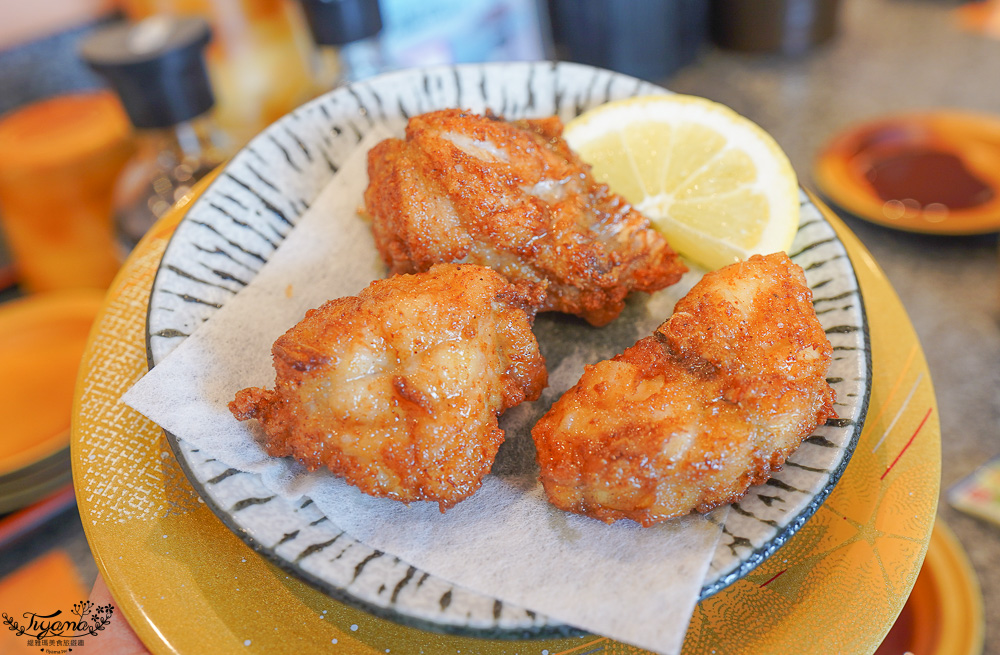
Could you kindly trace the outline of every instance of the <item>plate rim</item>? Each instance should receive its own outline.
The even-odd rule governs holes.
[[[859,409],[859,420],[855,422],[853,431],[839,463],[835,469],[830,472],[830,479],[798,515],[787,524],[763,547],[757,549],[734,570],[718,578],[715,582],[703,587],[698,603],[708,598],[743,578],[768,559],[788,541],[817,512],[832,492],[852,459],[864,428],[870,403],[873,369],[869,327],[866,306],[863,300],[863,293],[858,283],[857,292],[862,301],[859,308],[866,347],[864,349],[864,365],[867,382]],[[852,259],[848,256],[848,263],[857,281],[857,273]]]
[[[272,564],[337,600],[353,606],[380,618],[425,631],[450,635],[514,641],[522,639],[553,639],[585,636],[590,632],[564,624],[553,624],[535,629],[471,628],[465,625],[434,622],[373,604],[329,583],[301,568],[293,566],[288,560],[260,542],[234,520],[231,513],[220,507],[211,495],[202,493],[203,485],[195,476],[186,458],[181,453],[181,447],[175,434],[163,429],[166,440],[186,477],[205,504],[222,523],[256,553]]]

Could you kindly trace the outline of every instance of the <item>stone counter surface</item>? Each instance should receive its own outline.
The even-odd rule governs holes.
[[[831,136],[859,121],[904,111],[952,108],[1000,114],[1000,40],[960,30],[954,12],[959,3],[927,0],[844,0],[841,11],[839,30],[835,39],[798,58],[732,53],[708,47],[698,62],[661,82],[674,91],[704,96],[731,106],[766,129],[784,147],[805,188],[818,192],[810,171],[815,156]],[[880,264],[902,300],[921,340],[936,390],[942,434],[942,497],[938,514],[960,538],[979,577],[984,598],[986,621],[985,655],[1000,655],[1000,528],[953,510],[944,500],[946,490],[990,458],[1000,455],[1000,280],[997,234],[973,237],[936,237],[899,232],[868,223],[838,211]]]

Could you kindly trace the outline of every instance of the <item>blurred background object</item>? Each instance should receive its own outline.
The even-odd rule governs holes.
[[[802,54],[832,38],[837,30],[837,18],[840,0],[711,0],[710,36],[715,44],[728,49],[750,52],[774,52],[790,55]]]
[[[39,293],[0,305],[0,416],[4,417],[3,437],[0,441],[0,515],[19,509],[34,502],[70,481],[69,436],[76,372],[93,321],[101,307],[104,291],[95,289],[72,289],[52,292]]]
[[[120,172],[131,151],[128,122],[117,99],[108,92],[91,92],[59,96],[27,105],[0,118],[0,217],[24,290],[37,291],[81,287],[106,288],[113,278],[120,262],[115,246],[111,218],[111,193]]]
[[[652,81],[668,76],[696,59],[706,39],[708,0],[549,0],[551,24],[559,58],[610,69]]]
[[[4,4],[4,20],[0,22],[0,50],[39,41],[65,31],[74,31],[113,11],[116,0],[48,0],[44,2],[29,3],[25,2],[9,2]]]
[[[135,23],[121,22],[99,28],[82,43],[81,56],[96,71],[105,77],[118,94],[135,129],[136,152],[126,165],[115,188],[113,203],[116,232],[124,253],[128,253],[159,217],[188,194],[195,183],[221,163],[230,153],[229,140],[216,125],[211,111],[215,101],[204,58],[204,51],[212,36],[208,22],[198,17],[179,17],[165,14],[150,17]]]
[[[495,61],[518,61],[546,59],[553,55],[546,0],[423,0],[417,3],[410,0],[378,0],[384,25],[380,37],[387,67],[392,68]]]
[[[386,68],[378,35],[382,28],[382,21],[378,0],[300,0],[317,50],[314,58],[313,69],[319,91],[331,88],[343,82],[348,82],[375,75]]]
[[[980,33],[990,37],[1000,39],[1000,0],[981,0],[963,4],[956,9],[958,20],[961,27],[975,33]]]
[[[216,120],[237,145],[242,145],[264,127],[314,95],[311,61],[311,43],[303,18],[295,0],[119,0],[126,17],[134,22],[153,16],[197,16],[208,20],[214,36],[206,51],[212,86],[217,96]]]

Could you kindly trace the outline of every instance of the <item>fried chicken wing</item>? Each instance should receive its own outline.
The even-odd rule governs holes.
[[[832,347],[815,314],[803,271],[782,252],[737,263],[704,276],[676,306],[674,314],[653,333],[614,358],[587,367],[578,384],[565,393],[533,429],[543,485],[551,502],[558,507],[609,522],[628,517],[647,526],[695,510],[703,512],[738,500],[751,485],[763,483],[816,427],[834,416],[834,392],[825,379],[832,357]]]
[[[446,264],[417,275],[401,275],[374,282],[357,296],[332,300],[307,313],[304,319],[276,340],[272,349],[276,377],[275,390],[250,388],[239,391],[228,407],[238,420],[259,419],[267,436],[267,452],[276,457],[294,456],[311,470],[324,466],[368,494],[405,501],[438,501],[442,511],[474,493],[490,469],[504,435],[496,419],[506,409],[539,396],[547,381],[545,365],[530,327],[540,295],[536,289],[514,285],[492,270],[480,266]]]
[[[671,247],[628,202],[594,181],[589,169],[561,139],[562,123],[557,117],[511,122],[456,110],[442,110],[410,118],[405,140],[389,139],[375,146],[369,153],[369,184],[365,193],[365,210],[372,222],[376,245],[392,273],[420,272],[439,262],[468,262],[492,267],[512,280],[529,282],[545,289],[545,301],[541,309],[577,314],[596,326],[608,323],[622,311],[625,297],[633,290],[652,292],[677,282],[686,269]]]

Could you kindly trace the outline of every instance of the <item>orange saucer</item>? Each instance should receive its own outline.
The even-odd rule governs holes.
[[[92,323],[102,303],[104,291],[80,290],[33,295],[0,305],[0,416],[4,417],[3,436],[0,440],[0,480],[7,478],[33,465],[47,462],[69,446],[69,431],[76,374]]]
[[[814,164],[813,175],[821,192],[839,206],[863,219],[892,228],[922,233],[948,235],[979,234],[1000,231],[1000,117],[955,111],[939,111],[896,115],[860,124],[832,138],[821,151]],[[904,168],[900,164],[906,157],[923,165]],[[886,164],[895,164],[891,179],[885,168]]]

